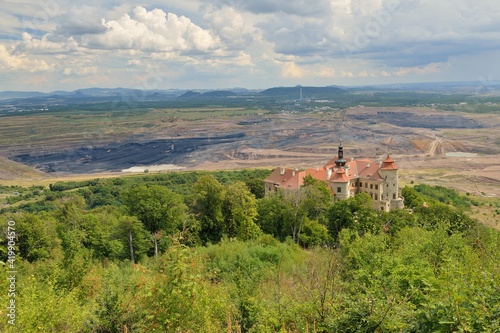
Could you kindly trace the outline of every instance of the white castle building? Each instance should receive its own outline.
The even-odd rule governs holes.
[[[265,179],[265,188],[266,194],[280,189],[299,189],[303,184],[304,177],[309,175],[316,179],[326,182],[331,190],[335,200],[341,200],[346,199],[358,193],[363,192],[367,193],[371,196],[373,208],[378,210],[389,211],[395,209],[400,209],[404,207],[403,200],[399,186],[398,171],[398,167],[388,154],[384,161],[376,163],[369,159],[353,159],[346,161],[343,156],[342,142],[338,148],[338,156],[321,168],[309,169],[302,171],[296,169],[292,169],[279,167],[274,170],[269,177]]]

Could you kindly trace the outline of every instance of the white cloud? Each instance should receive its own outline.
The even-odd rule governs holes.
[[[368,71],[365,70],[361,72],[358,74],[358,77],[362,78],[366,78],[370,76],[369,75]]]
[[[296,63],[292,62],[285,62],[281,65],[283,66],[282,71],[282,73],[283,77],[288,78],[302,78],[306,75],[306,71],[298,66]]]
[[[209,25],[212,31],[224,41],[227,47],[232,48],[241,48],[247,46],[251,43],[255,35],[259,37],[259,33],[253,25],[251,15],[244,14],[233,7],[227,6],[220,8],[218,8],[212,5],[205,6],[203,18]]]
[[[393,74],[397,76],[405,76],[409,74],[426,75],[426,74],[435,73],[440,71],[440,67],[439,64],[433,63],[420,67],[416,66],[412,67],[401,68]]]
[[[319,69],[315,74],[316,74],[316,76],[324,78],[335,78],[337,75],[335,68],[325,67],[321,66]]]
[[[73,37],[69,37],[65,40],[57,41],[51,41],[51,35],[49,34],[44,35],[41,39],[34,38],[28,33],[24,32],[22,35],[22,42],[18,43],[15,49],[15,52],[20,53],[30,53],[34,54],[53,53],[64,53],[76,51],[78,45]]]
[[[49,71],[54,69],[54,65],[49,65],[46,61],[42,59],[30,58],[23,54],[19,55],[14,54],[5,47],[4,45],[0,44],[0,70],[14,71],[18,71],[18,70],[31,73],[38,72]]]
[[[188,51],[201,51],[205,52],[219,47],[219,40],[208,31],[201,28],[192,22],[189,18],[182,16],[178,16],[172,13],[166,13],[160,9],[155,9],[149,12],[143,7],[138,6],[134,9],[134,13],[133,17],[126,14],[117,20],[107,20],[103,19],[102,23],[106,30],[103,34],[97,35],[87,35],[82,38],[82,44],[90,48],[115,49],[134,49],[142,51],[157,52]]]
[[[99,69],[95,66],[90,66],[92,67],[87,67],[81,68],[83,67],[77,68],[66,68],[63,70],[63,74],[69,76],[75,75],[78,76],[88,76],[88,75],[97,73],[97,69]]]
[[[343,78],[353,78],[354,76],[355,75],[351,72],[347,70],[343,69],[341,70],[340,71],[339,76]]]
[[[11,75],[24,84],[44,80],[56,89],[89,84],[115,86],[140,84],[134,80],[150,73],[159,73],[155,84],[171,87],[186,86],[190,87],[234,84],[242,86],[301,84],[359,84],[396,81],[429,80],[473,80],[482,75],[500,76],[497,60],[500,49],[500,1],[448,0],[320,0],[312,2],[304,0],[206,0],[170,0],[166,3],[145,1],[139,7],[134,0],[113,1],[89,0],[24,0],[20,2],[10,1],[2,5],[0,32],[0,75]]]

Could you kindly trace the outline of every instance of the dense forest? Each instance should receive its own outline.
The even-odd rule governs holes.
[[[3,267],[0,271],[1,332],[473,332],[500,332],[500,233],[482,225],[469,216],[471,206],[483,204],[473,197],[447,188],[423,185],[408,186],[403,189],[406,209],[388,212],[371,210],[371,198],[363,193],[344,201],[333,202],[329,188],[309,177],[300,189],[264,195],[263,179],[269,174],[269,169],[210,172],[177,172],[71,182],[56,182],[47,187],[0,187],[6,202],[0,216],[0,223],[3,233],[0,255]],[[15,299],[15,319],[9,318],[11,299]]]

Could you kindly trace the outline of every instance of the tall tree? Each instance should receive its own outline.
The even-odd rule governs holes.
[[[56,232],[56,221],[50,215],[43,213],[36,214],[28,213],[20,213],[15,216],[17,236],[18,238],[17,243],[19,247],[19,255],[26,260],[31,262],[50,258],[54,250],[59,244],[59,239]]]
[[[147,253],[150,248],[150,244],[148,237],[147,238],[148,232],[144,228],[143,224],[135,217],[129,216],[121,216],[119,219],[119,225],[121,232],[120,232],[122,240],[125,238],[128,245],[130,255],[130,259],[134,264],[137,258]]]
[[[347,228],[351,228],[356,230],[360,233],[371,232],[376,232],[382,230],[383,221],[378,214],[379,212],[372,209],[371,198],[367,193],[360,193],[347,199],[339,201],[332,205],[328,211],[328,228],[333,239],[337,239],[342,229]]]
[[[241,240],[248,240],[256,237],[261,233],[260,229],[255,222],[257,215],[256,200],[254,195],[249,190],[245,183],[241,182],[237,182],[228,186],[227,187],[223,205],[224,227],[224,233],[229,237],[235,237]]]
[[[151,234],[154,245],[154,255],[158,256],[158,243],[163,233],[171,234],[180,229],[188,220],[187,207],[183,202],[182,197],[165,187],[157,185],[145,186],[141,185],[132,188],[125,192],[123,199],[125,204],[128,208],[130,214],[137,217]]]
[[[292,213],[285,199],[283,191],[276,191],[278,192],[271,193],[259,200],[257,204],[258,214],[257,223],[263,232],[269,234],[282,241],[292,234],[291,233],[289,227],[292,217]]]
[[[193,193],[191,209],[194,214],[196,219],[200,224],[199,236],[203,244],[210,243],[217,243],[222,237],[224,219],[222,209],[226,192],[224,186],[219,183],[212,175],[202,175],[193,186]]]
[[[327,220],[323,216],[325,215],[327,210],[332,202],[332,197],[329,189],[324,183],[314,179],[310,176],[306,176],[304,180],[304,185],[297,189],[284,191],[284,198],[287,203],[292,214],[292,217],[290,221],[290,228],[293,240],[297,243],[300,243],[300,238],[303,228],[305,219],[308,218],[315,220]]]
[[[61,240],[61,244],[64,251],[65,260],[71,261],[76,252],[78,252],[83,246],[86,241],[87,235],[87,228],[84,213],[85,201],[83,197],[75,195],[73,196],[61,199],[57,204],[57,209],[54,214],[58,222],[57,229],[58,235]]]

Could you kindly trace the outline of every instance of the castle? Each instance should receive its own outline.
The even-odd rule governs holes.
[[[265,190],[266,194],[276,191],[278,189],[297,189],[302,186],[304,178],[309,175],[316,179],[326,182],[332,192],[335,201],[349,198],[360,192],[368,193],[372,199],[372,204],[374,209],[386,211],[404,208],[403,200],[399,186],[398,167],[388,154],[384,161],[376,163],[369,159],[361,159],[346,161],[343,156],[343,148],[341,142],[338,151],[338,156],[330,161],[321,168],[309,169],[302,171],[296,169],[292,169],[279,167],[274,170],[269,177],[265,179]]]

